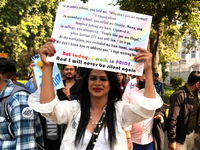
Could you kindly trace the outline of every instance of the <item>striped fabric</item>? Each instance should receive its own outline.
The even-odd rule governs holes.
[[[7,131],[8,123],[5,118],[0,115],[0,149],[7,150],[37,150],[38,148],[36,142],[36,141],[43,145],[43,136],[42,127],[40,123],[39,117],[37,112],[33,111],[33,114],[29,117],[24,117],[22,114],[23,109],[30,106],[28,106],[28,101],[29,93],[28,93],[24,91],[20,91],[15,93],[10,100],[8,104],[8,109],[13,122],[12,130],[14,131],[15,135],[15,139],[11,139]],[[0,94],[0,99],[1,99],[11,94],[12,91],[15,86],[16,85],[11,82],[11,80],[4,80],[8,83],[7,84],[4,88]],[[0,110],[1,108],[1,102],[0,104]]]

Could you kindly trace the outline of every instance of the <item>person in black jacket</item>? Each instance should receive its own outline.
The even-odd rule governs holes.
[[[76,71],[76,67],[71,65],[64,65],[63,68],[63,75],[65,76],[65,80],[63,80],[64,87],[62,89],[58,89],[57,92],[57,94],[60,100],[72,100],[76,99],[76,94],[78,90],[80,84],[80,80],[76,80],[75,77]]]
[[[189,76],[188,79],[187,83],[182,87],[177,90],[171,95],[170,100],[169,116],[168,117],[167,130],[168,134],[169,144],[168,146],[170,150],[175,150],[173,149],[182,150],[191,150],[194,144],[194,130],[195,132],[197,128],[199,109],[199,105],[198,92],[200,89],[200,72],[198,71],[192,71]]]
[[[166,117],[164,113],[161,109],[157,109],[154,116],[155,116],[154,119],[152,131],[153,137],[155,148],[155,150],[162,150],[164,147],[164,133],[166,129]],[[157,117],[160,116],[162,117]]]

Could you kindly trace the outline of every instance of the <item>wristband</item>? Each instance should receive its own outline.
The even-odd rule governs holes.
[[[71,97],[70,93],[67,97],[68,97],[69,100]]]

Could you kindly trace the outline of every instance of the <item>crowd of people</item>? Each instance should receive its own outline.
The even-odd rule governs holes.
[[[159,73],[152,73],[152,56],[148,46],[147,50],[137,47],[136,49],[141,52],[136,57],[137,62],[144,61],[144,70],[142,76],[138,76],[126,75],[120,72],[116,73],[102,70],[90,69],[68,65],[63,65],[62,74],[64,87],[55,91],[53,86],[52,73],[53,63],[46,61],[47,55],[52,56],[56,51],[52,43],[56,39],[48,38],[46,43],[40,48],[39,52],[43,65],[43,71],[41,88],[38,89],[35,79],[34,72],[34,61],[30,62],[30,66],[33,72],[33,77],[28,80],[23,89],[17,86],[16,75],[16,65],[11,61],[4,58],[0,58],[0,103],[1,110],[0,131],[0,149],[7,149],[28,150],[32,149],[61,150],[121,150],[162,150],[164,147],[164,133],[167,129],[169,144],[168,146],[170,150],[191,150],[194,144],[194,133],[197,129],[199,109],[198,91],[200,90],[200,71],[195,71],[191,72],[185,85],[173,93],[170,98],[170,105],[168,118],[165,117],[165,113],[161,111],[164,99],[164,90],[163,83],[159,81]],[[6,103],[4,99],[9,99]]]

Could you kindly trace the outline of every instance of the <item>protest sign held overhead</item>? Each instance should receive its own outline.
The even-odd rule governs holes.
[[[34,60],[35,67],[33,67],[36,80],[38,88],[41,88],[42,75],[43,71],[43,64],[42,62],[39,54],[38,54],[34,56],[30,59]],[[53,86],[57,89],[62,89],[60,88],[64,87],[60,73],[60,72],[56,63],[54,63],[52,75],[53,77]]]
[[[100,69],[110,71],[126,73],[127,74],[142,75],[144,63],[142,62],[135,62],[134,58],[138,53],[135,49],[135,47],[141,47],[147,49],[152,17],[147,15],[136,13],[118,10],[114,10],[107,8],[103,8],[91,6],[83,4],[70,4],[66,2],[60,2],[58,8],[52,35],[52,39],[53,37],[57,41],[53,43],[56,49],[56,54],[52,57],[47,57],[47,61],[54,62],[64,64],[68,64],[82,67]]]

